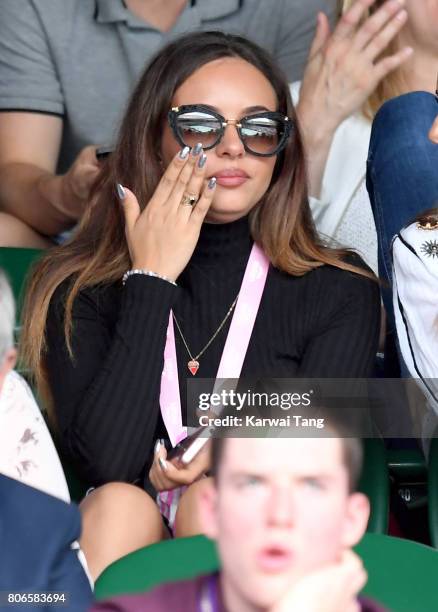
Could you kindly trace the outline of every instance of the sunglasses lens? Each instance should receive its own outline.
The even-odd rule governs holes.
[[[275,153],[285,131],[285,125],[284,120],[259,116],[254,116],[244,121],[240,130],[242,138],[249,150],[255,153],[267,155]]]
[[[193,147],[198,143],[201,143],[204,149],[215,145],[219,139],[222,127],[220,121],[213,115],[201,111],[183,112],[177,117],[176,122],[178,133],[180,137],[186,146]]]

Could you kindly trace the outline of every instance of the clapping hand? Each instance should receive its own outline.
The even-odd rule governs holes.
[[[363,22],[363,15],[376,0],[357,0],[349,10],[343,14],[332,34],[327,17],[323,13],[319,13],[316,33],[311,48],[301,88],[297,109],[304,131],[310,129],[312,125],[317,129],[335,130],[340,123],[363,105],[382,79],[408,59],[413,51],[410,47],[404,47],[396,52],[383,57],[381,55],[404,25],[407,19],[407,12],[403,9],[404,0],[388,0],[373,14]]]

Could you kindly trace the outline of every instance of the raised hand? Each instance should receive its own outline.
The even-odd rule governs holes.
[[[206,157],[200,145],[196,145],[191,152],[186,146],[171,162],[162,177],[152,197],[142,211],[136,197],[128,188],[117,186],[124,207],[126,226],[126,236],[133,269],[146,269],[174,281],[184,269],[191,257],[198,240],[201,227],[212,202],[216,183],[215,178],[205,181],[205,167]],[[197,201],[191,206],[186,195],[194,197]]]
[[[325,128],[333,131],[345,119],[354,112],[360,109],[379,82],[409,58],[412,52],[411,47],[405,47],[385,57],[380,56],[404,25],[407,19],[407,12],[403,8],[404,0],[388,0],[379,10],[362,22],[365,12],[376,0],[357,0],[341,18],[331,35],[327,17],[322,12],[318,16],[317,31],[311,48],[301,88],[297,110],[305,132],[313,125],[317,129]]]

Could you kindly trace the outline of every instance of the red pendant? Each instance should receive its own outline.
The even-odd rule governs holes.
[[[193,376],[196,374],[199,368],[199,362],[195,360],[190,360],[187,364],[189,370]]]

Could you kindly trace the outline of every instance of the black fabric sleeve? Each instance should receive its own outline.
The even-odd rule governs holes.
[[[355,274],[332,268],[320,284],[311,309],[320,310],[315,320],[318,324],[310,326],[311,331],[299,369],[298,375],[302,377],[339,378],[357,378],[373,376],[379,337],[381,305],[378,281]]]
[[[82,291],[74,302],[72,344],[74,360],[68,355],[64,339],[64,306],[66,287],[56,293],[52,302],[47,323],[47,344],[46,365],[63,450],[74,462],[88,483],[96,485],[115,480],[133,482],[141,476],[151,455],[159,413],[159,393],[166,333],[170,309],[179,289],[167,282],[143,275],[133,275],[123,287],[94,288]]]

